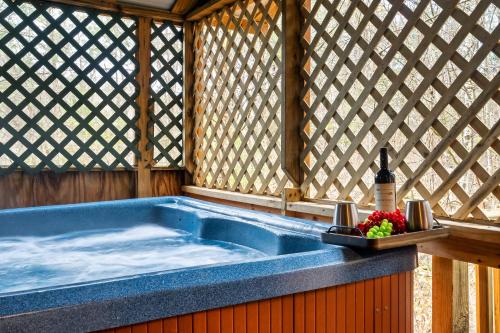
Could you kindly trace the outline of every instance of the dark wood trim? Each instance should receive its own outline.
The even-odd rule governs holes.
[[[491,307],[492,303],[490,297],[493,295],[491,286],[492,286],[490,274],[488,267],[480,266],[476,266],[476,325],[477,333],[488,333],[493,332],[493,322],[490,317],[493,315],[493,308]]]
[[[232,4],[236,2],[236,0],[212,0],[207,2],[203,5],[197,7],[187,14],[186,19],[188,21],[195,21],[199,20],[228,5]]]
[[[134,6],[129,4],[126,4],[120,1],[92,0],[44,0],[44,1],[75,6],[89,8],[97,9],[105,11],[117,12],[129,16],[145,17],[160,21],[167,20],[179,24],[184,21],[182,15],[172,13],[168,11],[155,8]]]
[[[195,169],[194,158],[193,160],[194,140],[194,107],[195,103],[194,88],[195,77],[194,70],[195,55],[194,48],[194,22],[185,21],[184,24],[184,45],[183,82],[183,110],[184,114],[183,119],[183,125],[184,129],[183,134],[183,153],[184,165],[187,172],[192,176]]]
[[[149,106],[151,67],[151,25],[152,19],[141,17],[138,22],[137,34],[138,38],[138,53],[137,57],[140,67],[137,79],[139,85],[140,91],[137,101],[140,109],[140,113],[137,125],[140,132],[138,147],[142,157],[137,161],[137,197],[148,197],[152,196],[151,181],[151,170],[153,158],[153,153],[152,149],[148,149],[148,138]]]
[[[303,86],[303,81],[300,74],[301,70],[301,62],[304,51],[301,44],[301,25],[302,19],[299,4],[296,0],[281,0],[283,24],[282,35],[282,48],[283,52],[282,63],[283,72],[282,83],[282,102],[281,119],[282,123],[281,130],[281,161],[283,170],[295,187],[299,187],[302,182],[301,158],[301,154],[304,145],[301,136],[301,122],[303,118],[303,113],[300,102],[301,90]]]
[[[195,7],[199,1],[197,0],[177,0],[174,4],[171,10],[171,13],[181,15],[183,15],[187,13]]]

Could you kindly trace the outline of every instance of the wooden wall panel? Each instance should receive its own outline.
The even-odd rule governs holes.
[[[0,209],[60,204],[91,202],[134,198],[136,194],[136,173],[132,171],[116,171],[110,172],[93,171],[84,173],[76,172],[69,172],[58,174],[51,172],[42,172],[35,175],[31,175],[21,172],[16,172],[0,177]],[[183,181],[183,171],[159,171],[152,171],[152,192],[154,196],[180,195]]]
[[[411,295],[412,285],[412,272],[404,272],[398,274],[345,285],[316,290],[217,309],[206,311],[103,331],[107,333],[130,332],[159,333],[263,333],[288,332],[335,333],[360,332],[375,332],[394,333],[409,333],[413,331],[412,327],[411,302],[406,298]],[[374,301],[374,294],[379,290],[378,301]]]
[[[151,172],[152,197],[164,196],[168,196],[181,195],[182,193],[181,187],[182,187],[184,180],[184,170],[155,170]]]

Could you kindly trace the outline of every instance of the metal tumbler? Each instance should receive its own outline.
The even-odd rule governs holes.
[[[350,227],[348,228],[335,228],[337,233],[350,234],[351,232],[350,228],[355,228],[358,224],[359,220],[358,219],[358,213],[356,205],[354,202],[342,202],[336,204],[335,210],[333,218],[333,227],[337,226]]]
[[[429,202],[426,200],[414,200],[406,202],[405,216],[407,221],[407,227],[409,231],[416,231],[429,230],[433,228],[433,217],[431,208]]]

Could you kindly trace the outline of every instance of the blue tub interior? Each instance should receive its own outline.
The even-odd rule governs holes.
[[[259,213],[255,215],[251,212],[204,203],[196,200],[178,197],[138,200],[130,200],[102,203],[31,208],[0,211],[0,268],[0,293],[21,291],[108,279],[139,274],[225,263],[253,261],[271,257],[318,250],[326,247],[318,240],[317,233],[323,227]]]

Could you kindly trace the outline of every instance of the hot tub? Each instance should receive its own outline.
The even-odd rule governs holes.
[[[84,204],[30,208],[0,211],[0,332],[85,332],[124,326],[267,299],[409,272],[416,267],[416,251],[414,247],[376,253],[369,253],[321,243],[318,235],[328,227],[323,224],[234,208],[183,197],[164,197]]]

